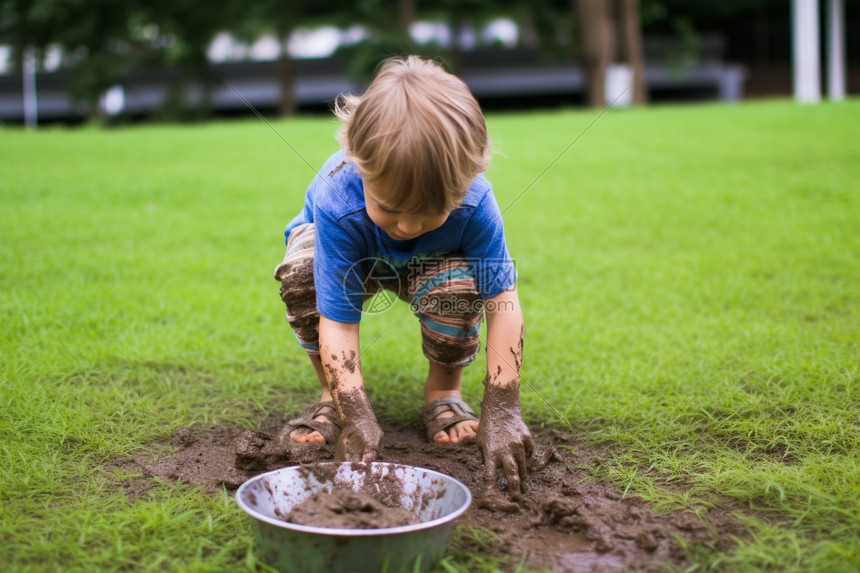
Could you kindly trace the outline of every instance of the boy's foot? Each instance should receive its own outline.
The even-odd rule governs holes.
[[[448,396],[431,401],[426,404],[422,413],[429,440],[436,443],[454,443],[476,437],[479,420],[473,410],[461,399],[457,396]]]
[[[301,443],[327,443],[332,444],[336,442],[340,431],[340,420],[334,406],[334,402],[330,400],[324,400],[319,403],[314,411],[298,418],[288,424],[295,428],[290,432],[289,436],[293,441]]]

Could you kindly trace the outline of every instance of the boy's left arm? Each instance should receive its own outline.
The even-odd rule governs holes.
[[[497,470],[501,467],[507,480],[511,497],[517,500],[524,491],[528,464],[534,450],[534,444],[529,431],[522,419],[519,397],[520,366],[522,361],[524,324],[517,292],[513,288],[485,301],[485,308],[487,324],[487,373],[481,410],[481,419],[477,433],[477,442],[483,457],[485,487],[483,504],[496,509],[513,511],[517,508],[500,498],[499,491],[495,489]]]

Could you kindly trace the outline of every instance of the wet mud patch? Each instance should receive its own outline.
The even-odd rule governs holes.
[[[525,498],[516,514],[480,509],[477,504],[483,485],[481,460],[475,444],[449,445],[427,443],[422,431],[387,427],[385,431],[381,461],[418,466],[445,473],[463,482],[473,494],[473,505],[458,521],[458,525],[485,531],[479,550],[518,563],[524,560],[532,568],[567,572],[643,570],[663,571],[666,565],[683,567],[689,560],[685,544],[704,544],[722,553],[731,549],[736,538],[747,536],[741,522],[726,509],[709,509],[700,519],[691,511],[653,512],[646,503],[631,497],[623,497],[615,486],[591,480],[588,466],[594,467],[593,451],[562,434],[537,433],[534,440],[552,454],[544,468],[530,472]],[[174,454],[154,460],[141,455],[132,462],[144,475],[199,486],[211,494],[224,488],[232,491],[252,476],[285,466],[333,460],[335,448],[323,445],[296,444],[278,432],[282,423],[269,422],[263,432],[217,428],[196,432],[181,428],[173,438]],[[503,477],[499,487],[506,488]]]
[[[336,490],[331,492],[320,492],[295,506],[286,517],[285,521],[303,525],[317,527],[351,529],[384,529],[420,523],[418,516],[402,508],[394,507],[385,504],[377,497],[366,493],[347,490]]]

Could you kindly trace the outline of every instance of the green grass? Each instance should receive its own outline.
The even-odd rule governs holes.
[[[522,400],[531,427],[564,427],[550,403],[580,436],[608,451],[596,474],[661,507],[705,508],[730,503],[744,515],[751,536],[727,556],[691,547],[701,570],[860,570],[860,181],[860,101],[800,107],[788,102],[655,108],[612,112],[602,117],[532,186],[533,180],[595,119],[596,111],[492,115],[487,120],[497,151],[489,175],[505,215],[507,239],[520,273],[519,291],[526,318],[524,381]],[[15,569],[252,569],[257,567],[249,522],[225,493],[213,498],[180,484],[160,482],[138,500],[127,499],[121,486],[126,477],[111,463],[185,425],[229,424],[254,428],[270,411],[294,411],[307,402],[314,389],[312,371],[288,331],[271,271],[282,255],[281,230],[297,210],[312,172],[264,123],[252,120],[199,126],[26,131],[0,128],[0,561]],[[363,321],[363,342],[379,338],[363,357],[364,376],[384,419],[416,425],[425,368],[416,322],[402,305]],[[272,125],[316,167],[335,149],[333,119],[300,119]],[[448,557],[443,568],[494,567],[467,542]],[[484,358],[467,370],[466,398],[479,402]]]

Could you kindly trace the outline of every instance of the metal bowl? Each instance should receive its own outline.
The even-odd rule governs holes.
[[[463,484],[450,476],[427,469],[391,463],[343,463],[329,462],[284,468],[256,476],[242,485],[235,495],[240,507],[254,518],[254,530],[262,560],[280,571],[387,572],[426,570],[440,558],[454,525],[454,520],[469,508],[472,495]],[[343,489],[352,490],[373,495],[396,496],[389,503],[413,512],[421,523],[385,529],[338,529],[306,526],[283,521],[293,507],[318,492],[329,492]]]

